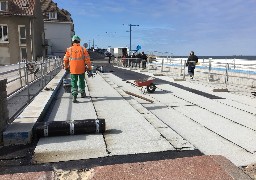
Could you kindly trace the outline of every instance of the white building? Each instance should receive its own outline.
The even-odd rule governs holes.
[[[74,26],[73,21],[71,17],[71,15],[67,10],[61,9],[58,8],[57,3],[55,3],[51,0],[41,0],[42,5],[42,9],[44,20],[44,26],[45,44],[44,42],[45,49],[45,53],[46,55],[63,56],[66,50],[70,45],[71,47],[71,39],[74,34]]]
[[[63,56],[67,48],[67,47],[71,46],[71,39],[74,33],[73,32],[73,23],[71,22],[59,22],[49,21],[45,21],[44,24],[45,38],[48,42],[47,45],[47,50],[46,54],[48,55]]]

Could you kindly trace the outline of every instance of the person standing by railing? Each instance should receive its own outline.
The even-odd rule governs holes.
[[[138,64],[140,69],[140,66],[142,54],[140,53],[139,52],[136,56],[137,60],[136,61],[136,68],[137,66]]]
[[[127,54],[123,54],[122,59],[122,61],[123,67],[127,67],[128,66],[127,59],[128,55]]]
[[[132,59],[131,58],[131,63],[132,69],[134,67],[136,63],[136,58],[135,60],[136,56],[134,52],[131,57]]]
[[[142,62],[142,69],[146,69],[147,58],[149,58],[147,56],[143,51],[141,56]]]
[[[194,53],[194,51],[191,51],[187,61],[186,66],[188,66],[188,74],[189,74],[191,79],[195,78],[194,77],[194,71],[195,67],[198,62],[198,58]]]

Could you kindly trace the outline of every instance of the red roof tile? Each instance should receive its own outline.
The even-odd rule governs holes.
[[[0,12],[0,14],[5,15],[10,15],[27,16],[32,16],[34,15],[35,3],[36,0],[9,0],[8,3],[8,10],[4,12]]]

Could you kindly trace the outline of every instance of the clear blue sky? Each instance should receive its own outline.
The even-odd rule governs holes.
[[[156,1],[150,0],[53,0],[61,8],[68,10],[71,14],[74,21],[76,34],[80,36],[84,44],[90,42],[91,46],[93,39],[96,46],[100,48],[115,47],[130,47],[130,41],[129,24],[140,26],[132,27],[132,49],[135,49],[138,44],[143,48],[140,50],[147,53],[156,51],[176,55],[187,55],[193,49],[198,56],[207,55],[256,55],[256,0],[160,0]]]

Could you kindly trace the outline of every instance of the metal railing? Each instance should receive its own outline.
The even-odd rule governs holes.
[[[199,59],[199,63],[196,65],[195,74],[198,78],[203,78],[209,81],[213,81],[215,82],[227,84],[227,83],[238,84],[248,85],[249,86],[254,87],[256,83],[256,60],[250,60],[228,59],[214,59],[210,58],[208,59]],[[184,80],[187,73],[187,68],[185,65],[187,59],[183,58],[157,58],[156,62],[149,64],[150,66],[161,67],[161,71],[164,71],[164,69],[168,68],[169,74],[171,76],[180,77],[181,75]]]
[[[118,66],[127,67],[133,68],[134,66],[135,68],[140,67],[138,68],[142,67],[142,63],[143,59],[139,58],[115,58],[114,61],[114,65]],[[148,61],[147,62],[148,64]]]
[[[62,59],[55,57],[57,58],[40,58],[36,61],[26,61],[18,64],[11,67],[1,67],[1,78],[7,79],[7,96],[9,112],[9,119],[8,123],[11,123],[20,113],[34,98],[51,80],[62,68]],[[8,69],[8,71],[3,71],[4,69]]]
[[[51,79],[53,75],[51,74],[55,74],[61,69],[62,65],[62,59],[60,58],[45,58],[41,57],[43,58],[38,58],[38,60],[36,61],[28,61],[22,62],[18,64],[18,67],[13,67],[15,68],[10,71],[4,72],[1,73],[3,77],[3,78],[7,78],[7,89],[8,99],[18,93],[22,90],[27,89],[28,101],[30,101],[30,85],[35,82],[40,81],[40,86],[41,90],[47,83],[46,78],[48,75],[49,79]]]

